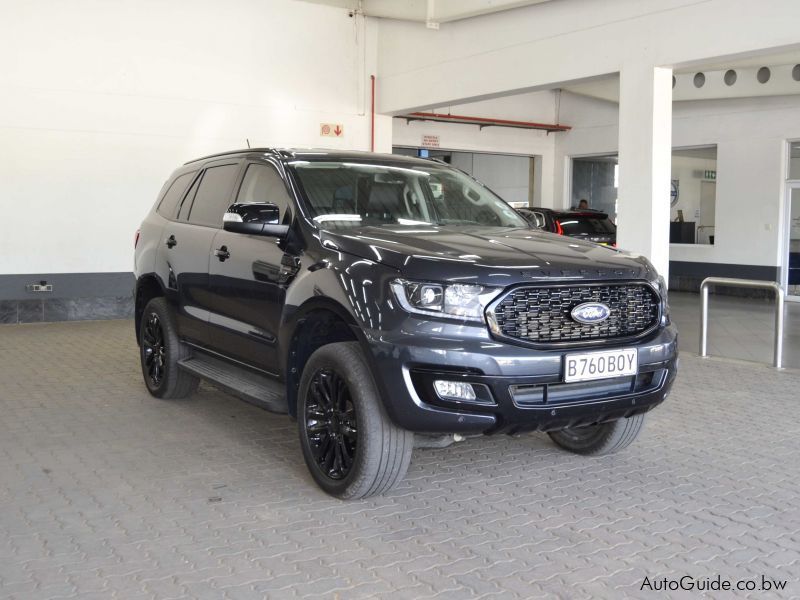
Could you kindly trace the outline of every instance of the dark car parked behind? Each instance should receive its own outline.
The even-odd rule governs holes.
[[[537,208],[522,208],[516,209],[531,225],[541,230],[586,240],[605,245],[616,246],[616,226],[606,213],[589,209],[562,211],[536,207]]]
[[[302,452],[312,477],[326,492],[341,498],[360,498],[389,490],[404,477],[414,445],[441,446],[467,435],[544,431],[563,449],[582,454],[609,453],[630,445],[643,426],[646,413],[665,399],[677,372],[677,333],[670,321],[665,284],[646,258],[532,229],[510,206],[465,173],[433,161],[367,153],[254,149],[215,155],[187,163],[172,174],[140,229],[135,250],[135,323],[144,383],[152,395],[164,399],[190,396],[202,378],[259,406],[296,417]]]

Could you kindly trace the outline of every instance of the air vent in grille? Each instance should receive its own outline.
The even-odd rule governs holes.
[[[493,317],[492,330],[499,335],[534,343],[573,342],[631,337],[643,333],[657,325],[659,314],[659,298],[653,288],[643,283],[622,283],[620,284],[548,286],[539,287],[531,286],[517,288],[509,292],[490,308]],[[610,317],[598,324],[583,324],[572,319],[571,312],[578,305],[587,302],[602,302],[610,308]]]

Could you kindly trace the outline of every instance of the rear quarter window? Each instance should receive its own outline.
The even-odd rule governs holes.
[[[169,219],[174,219],[177,211],[177,206],[196,173],[196,170],[179,176],[172,182],[158,205],[157,210],[158,214]]]

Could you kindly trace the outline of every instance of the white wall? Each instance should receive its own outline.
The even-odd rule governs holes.
[[[715,245],[670,245],[670,259],[679,261],[776,266],[784,263],[781,235],[783,227],[785,165],[787,161],[786,139],[800,137],[800,96],[676,103],[673,107],[673,147],[717,145],[717,192]],[[556,146],[556,193],[562,206],[566,202],[569,176],[569,156],[616,152],[618,140],[617,109],[615,104],[564,93],[561,102],[562,120],[575,126],[574,130],[558,136]]]
[[[506,156],[475,153],[473,157],[472,175],[508,202],[520,202],[527,205],[529,198],[530,174],[530,158],[522,156]]]
[[[407,121],[395,118],[392,127],[392,145],[421,147],[423,135],[439,136],[441,149],[471,151],[502,154],[517,154],[531,156],[541,156],[541,184],[537,192],[536,204],[549,207],[553,204],[553,160],[555,149],[555,140],[559,134],[548,134],[544,131],[515,129],[502,127],[485,127],[481,130],[478,126],[424,121]],[[466,104],[420,109],[429,112],[550,123],[556,123],[556,96],[552,91],[537,92]]]
[[[239,0],[225,3],[200,0],[122,2],[93,0],[15,2],[0,0],[0,205],[0,273],[104,272],[132,270],[133,235],[171,170],[187,160],[219,151],[258,145],[370,148],[369,76],[376,68],[377,22],[349,17],[346,10],[291,0]],[[391,119],[378,116],[377,150],[391,151]],[[319,137],[320,122],[344,123],[343,139]]]

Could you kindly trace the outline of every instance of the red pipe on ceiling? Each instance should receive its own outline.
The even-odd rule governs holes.
[[[413,112],[406,115],[398,115],[397,118],[406,118],[410,119],[447,121],[458,123],[491,126],[493,125],[498,126],[513,127],[551,131],[568,131],[572,127],[559,124],[551,124],[503,119],[446,114],[422,112]]]

